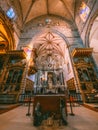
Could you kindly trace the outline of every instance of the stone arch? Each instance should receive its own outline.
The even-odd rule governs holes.
[[[53,30],[53,32],[59,35],[65,42],[68,48],[69,45],[69,42],[66,36],[62,33],[57,30]]]
[[[20,39],[20,41],[18,47],[20,49],[22,48],[20,47],[24,44],[25,45],[29,44],[28,45],[32,44],[32,42],[35,38],[36,40],[36,37],[40,36],[40,34],[42,34],[48,31],[50,31],[58,35],[68,44],[67,46],[69,46],[69,44],[67,37],[70,37],[70,35],[74,35],[71,32],[73,28],[76,28],[71,26],[73,25],[71,24],[75,24],[70,22],[70,21],[63,18],[59,16],[53,15],[43,15],[41,16],[36,18],[32,20],[25,24],[27,25],[23,28],[23,32],[21,36],[26,40]],[[52,21],[49,23],[46,22],[47,18],[48,19]],[[25,37],[30,37],[26,39]]]
[[[0,40],[1,38],[0,43],[1,46],[0,47],[1,49],[0,50],[6,50],[4,51],[13,50],[15,49],[15,45],[14,34],[13,35],[14,31],[13,26],[11,20],[7,18],[7,17],[4,13],[4,12],[0,10],[0,27],[1,25],[0,29],[1,27],[0,34]]]
[[[85,34],[86,34],[85,37],[85,43],[86,47],[89,47],[89,37],[92,26],[94,21],[98,15],[98,9],[91,18],[88,25],[87,30]]]

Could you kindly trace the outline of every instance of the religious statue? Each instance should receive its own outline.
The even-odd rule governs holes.
[[[51,77],[49,77],[48,82],[48,86],[50,90],[53,88],[53,85]]]
[[[35,114],[34,125],[37,126],[41,125],[42,119],[41,106],[39,102],[38,101],[35,107]]]
[[[66,115],[67,117],[65,110],[65,100],[62,98],[60,98],[60,106],[61,118],[63,124],[66,125],[67,125],[67,120]]]

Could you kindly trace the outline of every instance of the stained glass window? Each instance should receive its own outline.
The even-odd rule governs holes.
[[[13,9],[14,8],[9,8],[7,12],[6,13],[8,17],[12,19],[13,18],[15,17],[15,13]]]
[[[80,16],[84,23],[86,21],[90,12],[90,9],[83,1],[80,8]]]

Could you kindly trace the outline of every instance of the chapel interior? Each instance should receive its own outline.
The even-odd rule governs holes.
[[[17,104],[30,101],[30,102],[34,102],[34,108],[38,105],[39,101],[43,105],[44,117],[48,115],[50,111],[54,112],[59,109],[59,104],[54,103],[59,100],[62,106],[64,105],[65,109],[65,114],[67,117],[66,103],[73,100],[81,104],[90,104],[94,103],[98,104],[98,40],[98,0],[0,0],[0,105]],[[35,118],[35,124],[39,125],[40,120]],[[61,115],[56,113],[56,118]],[[48,104],[48,102],[53,102],[51,103],[55,105]],[[35,110],[33,109],[33,114],[35,114]],[[61,103],[65,100],[65,104]]]

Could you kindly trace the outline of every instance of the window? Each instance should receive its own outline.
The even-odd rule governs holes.
[[[12,19],[13,18],[15,17],[15,13],[13,9],[14,8],[12,8],[8,9],[8,11],[6,13],[7,16]]]
[[[83,21],[84,23],[86,21],[90,12],[90,9],[83,1],[80,8],[80,17]]]

